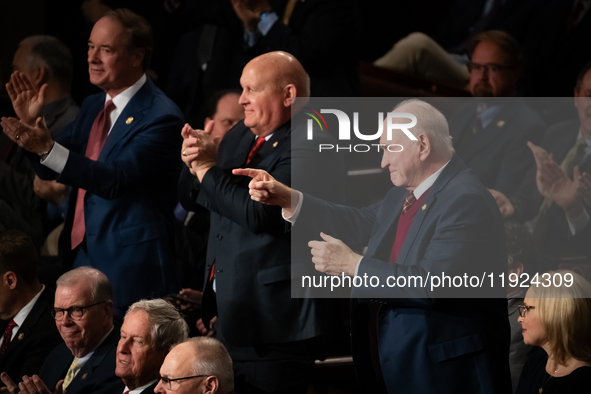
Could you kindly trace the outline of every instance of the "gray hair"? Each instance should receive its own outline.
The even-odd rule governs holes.
[[[451,155],[455,152],[452,143],[452,138],[449,133],[449,128],[448,123],[444,115],[438,110],[430,104],[424,101],[416,99],[409,99],[401,102],[394,107],[393,111],[403,106],[409,107],[411,113],[417,117],[417,125],[409,130],[417,139],[420,134],[425,134],[428,138],[435,153]]]
[[[63,42],[53,36],[45,35],[35,35],[26,38],[20,42],[19,47],[25,48],[29,48],[30,52],[27,61],[30,67],[45,67],[48,73],[48,79],[53,80],[59,83],[62,89],[69,92],[71,87],[73,72],[73,64],[71,51]]]
[[[91,293],[92,302],[112,301],[113,297],[113,291],[108,279],[105,274],[98,270],[87,266],[83,266],[69,271],[59,277],[56,282],[56,286],[68,287],[72,287],[83,281],[88,281]]]
[[[228,394],[234,391],[234,376],[232,359],[224,346],[219,340],[208,337],[197,337],[189,339],[186,343],[191,345],[196,357],[196,362],[191,368],[193,375],[212,375],[218,378],[220,386],[219,394]]]
[[[153,346],[157,351],[164,350],[168,351],[176,344],[186,341],[188,337],[189,329],[187,324],[181,315],[173,305],[168,302],[161,299],[156,299],[152,300],[141,300],[131,305],[127,311],[125,317],[131,314],[139,311],[143,311],[148,315],[148,319],[152,327],[151,332],[151,338]]]

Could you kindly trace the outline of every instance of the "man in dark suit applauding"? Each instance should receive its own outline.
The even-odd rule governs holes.
[[[55,393],[61,393],[64,389],[70,394],[93,393],[113,393],[122,392],[124,385],[121,379],[115,375],[116,351],[119,339],[119,330],[113,324],[113,314],[112,289],[106,276],[99,271],[89,267],[80,267],[64,274],[58,279],[53,313],[56,325],[64,342],[52,351],[46,359],[38,376],[24,376],[19,388],[21,394],[48,393],[55,388]]]
[[[53,307],[53,290],[47,288],[38,282],[37,275],[38,258],[32,239],[22,232],[15,230],[11,230],[0,233],[0,319],[0,332],[2,336],[0,340],[0,372],[4,372],[9,377],[13,379],[19,379],[24,375],[38,374],[46,357],[61,341],[59,334],[49,310]]]
[[[53,179],[72,187],[62,241],[65,270],[81,266],[92,266],[106,274],[114,288],[115,314],[122,316],[129,305],[140,299],[165,295],[178,289],[170,232],[172,228],[176,185],[181,166],[178,154],[181,141],[178,131],[182,125],[180,110],[146,77],[152,50],[152,39],[149,26],[143,18],[126,9],[110,11],[94,25],[88,43],[89,80],[104,91],[85,100],[75,121],[53,141],[35,105],[43,91],[30,88],[16,89],[11,98],[20,120],[3,118],[2,125],[6,134],[17,144],[29,152],[36,171],[41,179]]]
[[[239,101],[245,108],[245,118],[227,133],[216,151],[214,142],[207,133],[184,126],[182,156],[188,168],[184,171],[180,181],[191,186],[180,198],[186,209],[191,210],[196,203],[212,211],[206,265],[208,282],[203,295],[204,314],[215,290],[217,302],[217,336],[227,348],[235,363],[237,392],[305,392],[315,357],[321,357],[320,337],[329,333],[330,315],[320,300],[292,298],[290,282],[292,269],[291,238],[278,208],[257,203],[249,199],[248,179],[232,175],[232,169],[246,166],[265,170],[286,184],[293,182],[324,192],[323,197],[330,200],[343,200],[343,183],[338,182],[344,174],[344,162],[333,155],[318,155],[315,149],[305,145],[306,131],[298,129],[292,130],[291,117],[301,109],[301,101],[295,98],[309,98],[309,78],[297,59],[285,52],[272,52],[253,59],[244,69],[241,79],[243,91]],[[317,137],[330,143],[327,132]],[[319,180],[325,181],[318,187]]]
[[[382,202],[360,209],[329,203],[282,185],[261,170],[239,169],[237,173],[255,177],[250,183],[252,199],[282,207],[284,217],[293,222],[297,218],[295,227],[316,228],[324,240],[309,242],[317,270],[330,274],[372,278],[373,284],[354,286],[352,296],[357,299],[352,309],[353,355],[359,378],[367,392],[414,393],[511,393],[508,362],[509,328],[506,312],[505,290],[486,294],[498,294],[498,299],[470,298],[485,294],[471,292],[464,286],[457,292],[450,283],[442,293],[432,287],[427,278],[498,272],[507,258],[502,218],[493,198],[475,175],[453,151],[445,117],[429,104],[416,100],[409,100],[397,106],[393,112],[415,115],[417,126],[409,128],[416,141],[399,132],[388,139],[383,134],[381,142],[385,146],[381,166],[388,169],[394,186]],[[368,244],[364,257],[354,253],[346,244]],[[465,299],[446,298],[451,294]]]

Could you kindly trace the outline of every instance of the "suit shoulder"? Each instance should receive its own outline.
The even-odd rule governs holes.
[[[175,103],[162,92],[163,91],[154,85],[154,104],[155,110],[159,111],[165,114],[173,115],[183,120],[183,116],[182,112],[176,103]]]

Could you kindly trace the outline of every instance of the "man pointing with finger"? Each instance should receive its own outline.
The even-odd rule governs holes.
[[[408,100],[396,106],[395,111],[414,114],[417,119],[416,127],[409,128],[418,141],[412,141],[402,134],[394,134],[391,141],[382,136],[381,144],[402,144],[403,151],[395,152],[384,149],[381,165],[389,170],[393,186],[382,202],[360,209],[329,203],[279,184],[271,175],[255,170],[237,170],[238,174],[254,176],[250,186],[252,199],[271,204],[280,203],[286,220],[297,221],[296,227],[316,228],[324,240],[309,242],[316,269],[330,274],[377,278],[381,284],[391,283],[388,279],[426,278],[432,275],[459,275],[466,272],[493,272],[507,258],[502,218],[493,198],[471,170],[454,154],[445,117],[431,105],[418,100]],[[421,287],[383,287],[355,286],[351,296],[357,298],[352,311],[353,357],[360,382],[367,392],[411,393],[511,393],[508,364],[509,326],[506,314],[506,299],[466,299],[437,298],[437,293]],[[355,253],[346,245],[368,244],[366,255],[362,256]]]
[[[249,179],[232,175],[231,169],[242,167],[263,169],[287,185],[297,180],[311,189],[321,180],[327,180],[318,190],[328,200],[343,200],[344,161],[332,155],[315,155],[315,148],[305,145],[306,131],[291,128],[292,113],[296,114],[303,105],[295,97],[309,97],[309,78],[297,59],[285,52],[272,52],[253,59],[245,68],[240,81],[243,89],[239,102],[245,108],[245,119],[232,128],[220,143],[217,153],[212,138],[206,132],[185,126],[182,133],[184,139],[181,155],[188,168],[182,173],[180,182],[191,189],[180,198],[187,211],[199,204],[211,211],[211,225],[207,252],[206,273],[207,282],[202,302],[204,314],[213,297],[217,300],[217,337],[227,348],[234,362],[237,392],[295,393],[305,392],[315,357],[322,357],[321,336],[329,333],[329,313],[324,302],[311,299],[292,299],[290,282],[292,265],[290,234],[280,214],[281,209],[251,201],[248,192]],[[328,142],[332,141],[327,133],[313,137]]]

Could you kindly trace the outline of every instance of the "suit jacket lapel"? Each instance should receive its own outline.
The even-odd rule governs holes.
[[[8,357],[24,340],[29,338],[31,329],[36,325],[45,310],[48,306],[49,300],[47,296],[48,288],[46,287],[33,307],[25,320],[10,343],[3,357]]]
[[[462,156],[465,161],[469,161],[474,157],[480,155],[482,151],[488,149],[495,141],[501,137],[505,127],[507,127],[507,121],[513,114],[516,106],[503,106],[498,112],[490,123],[479,133],[475,135],[471,149]],[[470,132],[470,130],[465,129],[465,132]]]
[[[131,134],[131,132],[140,126],[145,112],[151,108],[155,89],[153,83],[148,79],[140,89],[131,99],[115,122],[100,153],[99,161],[104,161],[108,156],[111,151],[122,139]]]
[[[405,266],[406,258],[418,234],[425,217],[428,213],[433,205],[436,201],[436,196],[439,191],[443,189],[450,180],[460,169],[462,163],[458,156],[454,154],[454,155],[449,163],[444,169],[435,182],[425,193],[427,193],[423,202],[425,209],[419,208],[415,216],[409,229],[399,252],[397,262]]]
[[[112,348],[113,342],[118,334],[118,329],[114,326],[111,332],[103,342],[95,351],[88,361],[84,365],[80,370],[73,380],[68,388],[72,391],[78,391],[73,389],[84,383],[84,382],[92,373],[102,362]]]
[[[254,140],[255,140],[255,136],[248,127],[246,129],[242,137],[239,141],[237,145],[235,150],[236,154],[231,158],[230,163],[228,168],[241,168],[245,166],[247,158]]]

